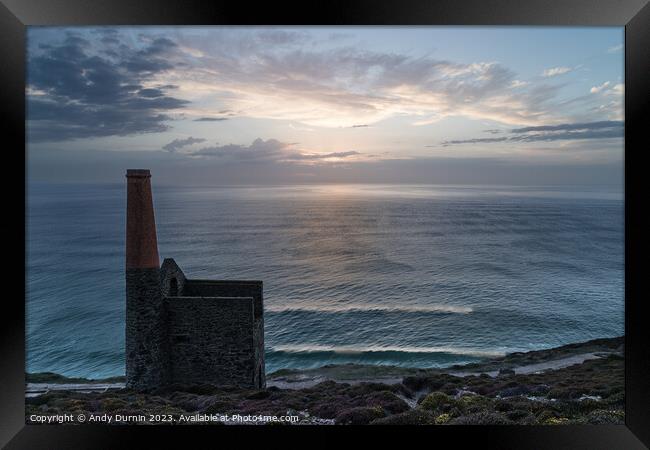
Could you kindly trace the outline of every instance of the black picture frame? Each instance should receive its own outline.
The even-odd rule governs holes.
[[[0,106],[9,139],[17,145],[4,148],[3,194],[16,200],[10,210],[5,209],[6,222],[2,225],[5,242],[25,234],[25,224],[17,218],[24,217],[25,159],[17,155],[25,134],[25,46],[26,26],[45,25],[77,26],[82,25],[509,25],[532,26],[625,26],[625,414],[625,425],[388,427],[302,427],[299,445],[304,446],[359,432],[376,441],[391,437],[417,445],[468,445],[506,449],[633,449],[650,447],[650,328],[642,311],[645,298],[642,288],[642,238],[646,228],[641,222],[643,208],[641,184],[643,165],[640,158],[649,147],[646,128],[650,98],[650,6],[647,0],[332,0],[281,5],[274,2],[256,3],[227,1],[185,0],[1,0],[0,9]],[[246,444],[244,440],[262,435],[292,441],[296,427],[213,427],[167,427],[25,425],[24,412],[25,364],[25,278],[20,278],[18,261],[24,261],[24,247],[6,256],[16,273],[6,273],[18,288],[15,296],[5,293],[3,300],[0,379],[0,444],[10,448],[131,448],[136,439],[146,438],[148,448],[156,441],[186,446],[199,435],[215,445],[225,445],[224,436],[239,438],[228,445]]]

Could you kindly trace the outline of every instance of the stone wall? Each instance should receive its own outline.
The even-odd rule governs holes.
[[[252,297],[254,301],[254,323],[253,327],[255,370],[256,374],[255,379],[255,387],[262,388],[266,387],[265,374],[264,330],[263,309],[263,282],[254,280],[205,280],[187,279],[184,284],[183,295],[192,296],[227,297]]]
[[[146,389],[164,384],[167,380],[168,366],[166,334],[166,327],[162,299],[160,291],[160,272],[158,268],[126,269],[126,371],[127,387],[138,389]]]
[[[127,386],[137,389],[148,389],[172,382],[185,384],[200,383],[209,383],[217,385],[232,385],[265,388],[263,304],[261,281],[234,281],[188,280],[180,268],[172,258],[164,259],[161,269],[127,269],[127,321],[126,332]]]
[[[266,388],[265,367],[264,329],[263,316],[255,319],[253,331],[254,345],[254,357],[256,366],[255,371],[254,386],[261,389]]]
[[[184,296],[184,287],[186,282],[186,278],[183,272],[173,258],[165,258],[160,270],[161,276],[160,284],[163,298],[164,297]],[[172,285],[175,281],[176,287],[176,292],[172,292]]]
[[[201,383],[255,387],[259,384],[255,354],[256,329],[254,315],[254,302],[252,297],[223,298],[205,297],[169,297],[164,299],[167,315],[167,328],[169,341],[170,381],[184,384]]]
[[[255,313],[257,319],[263,316],[263,285],[262,281],[245,280],[206,280],[190,279],[186,281],[184,288],[184,295],[189,296],[231,297],[252,297],[255,302]]]

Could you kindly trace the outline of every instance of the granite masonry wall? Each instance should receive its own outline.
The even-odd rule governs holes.
[[[253,299],[249,297],[223,298],[208,297],[168,297],[164,299],[167,313],[167,334],[169,339],[170,375],[172,381],[185,384],[202,383],[251,387],[256,385],[255,381],[254,322]]]
[[[162,298],[160,290],[160,272],[158,268],[132,268],[126,270],[126,371],[127,387],[138,389],[145,389],[167,383],[168,363],[165,317]]]
[[[173,258],[165,258],[160,270],[161,274],[160,283],[162,295],[164,297],[184,296],[186,278],[183,272]]]
[[[254,321],[253,328],[255,369],[254,386],[261,388],[266,387],[265,372],[264,335],[263,304],[263,282],[252,280],[206,280],[190,279],[184,281],[183,295],[190,296],[217,297],[252,297],[254,302]]]

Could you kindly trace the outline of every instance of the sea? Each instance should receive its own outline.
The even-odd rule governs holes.
[[[472,362],[513,352],[541,349],[624,333],[624,198],[622,190],[608,187],[544,186],[334,185],[215,187],[153,186],[160,257],[174,257],[189,278],[262,280],[264,288],[266,373],[288,368],[314,368],[329,364],[355,363],[412,367],[439,367]],[[124,273],[126,184],[54,184],[30,182],[27,187],[26,248],[26,371],[95,378],[125,374],[125,278]]]

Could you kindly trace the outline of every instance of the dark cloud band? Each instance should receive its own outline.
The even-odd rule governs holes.
[[[176,49],[176,43],[166,38],[149,39],[141,48],[135,49],[122,43],[118,38],[119,34],[104,32],[103,46],[96,48],[97,42],[92,42],[78,35],[68,33],[61,42],[41,45],[37,51],[30,53],[27,66],[27,77],[28,137],[32,142],[47,141],[63,141],[84,138],[131,135],[167,131],[172,118],[168,113],[186,106],[189,102],[169,95],[168,91],[176,88],[171,85],[144,87],[151,83],[155,75],[173,67],[170,56]],[[119,51],[110,50],[118,47]]]
[[[464,144],[485,144],[505,142],[530,142],[572,140],[597,139],[623,138],[624,134],[624,121],[599,121],[600,122],[564,124],[549,126],[542,126],[526,127],[510,130],[511,135],[507,136],[491,138],[478,138],[458,140],[448,140],[441,143],[442,146],[446,146]]]
[[[196,143],[201,143],[206,141],[206,139],[189,137],[185,139],[176,139],[162,147],[165,151],[173,152],[181,148],[192,145]]]
[[[224,121],[228,120],[228,118],[222,117],[202,117],[200,118],[195,119],[192,121],[199,122],[213,122]]]

